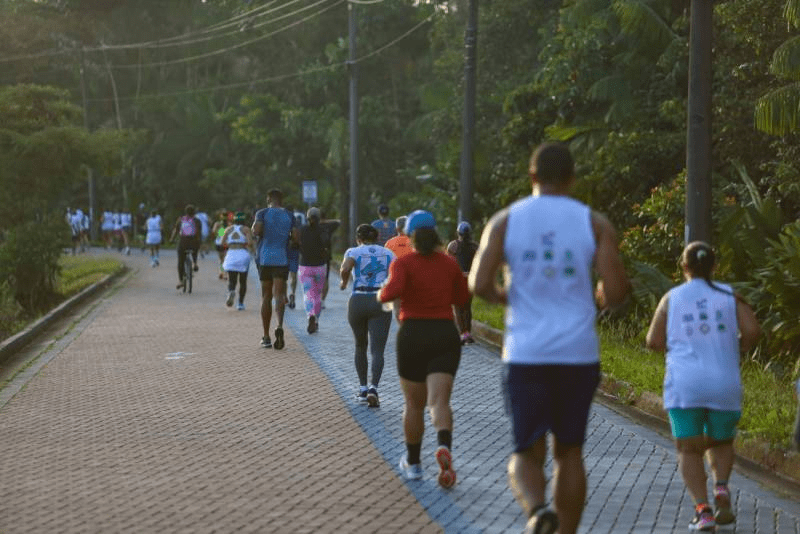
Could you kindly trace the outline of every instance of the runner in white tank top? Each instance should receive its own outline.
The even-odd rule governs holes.
[[[666,369],[664,383],[664,407],[668,413],[678,452],[681,474],[695,505],[695,513],[689,525],[690,530],[713,530],[717,524],[723,525],[735,522],[727,483],[732,469],[734,457],[733,441],[741,411],[742,390],[739,367],[739,349],[750,350],[760,334],[760,328],[752,309],[725,284],[713,282],[711,278],[715,264],[714,253],[708,244],[696,240],[685,247],[681,259],[681,265],[687,282],[669,291],[661,300],[656,310],[646,337],[647,346],[653,350],[666,351]],[[714,480],[714,511],[708,502],[704,456],[708,452]]]
[[[474,294],[491,302],[507,305],[506,331],[503,358],[505,362],[504,392],[510,411],[515,444],[508,468],[509,478],[517,500],[529,519],[526,531],[571,534],[577,531],[585,500],[586,478],[582,457],[582,449],[593,394],[599,381],[598,344],[595,329],[595,306],[592,293],[591,268],[595,268],[605,285],[597,291],[602,303],[617,307],[623,302],[630,287],[618,251],[616,232],[607,218],[568,196],[574,180],[574,163],[567,147],[557,144],[544,144],[537,148],[531,159],[529,171],[534,194],[493,215],[485,229],[469,277],[469,285]],[[556,474],[553,490],[558,509],[552,510],[545,505],[546,481],[544,462],[547,454],[546,433],[554,435]],[[504,262],[509,266],[505,288],[497,285],[497,276]]]

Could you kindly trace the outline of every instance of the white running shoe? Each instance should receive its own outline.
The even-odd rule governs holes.
[[[402,474],[406,480],[418,480],[423,478],[423,471],[420,463],[414,464],[409,464],[408,462],[406,452],[401,457],[398,464]]]

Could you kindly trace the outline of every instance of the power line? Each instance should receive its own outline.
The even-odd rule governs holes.
[[[149,94],[119,98],[120,101],[125,101],[160,98],[167,96],[178,96],[199,93],[204,93],[236,88],[300,77],[314,73],[334,70],[349,65],[350,61],[344,61],[330,65],[308,69],[298,72],[228,84],[218,85],[211,87],[155,94]],[[424,25],[432,20],[437,13],[433,13],[410,29],[386,44],[354,60],[353,63],[360,63],[377,55],[402,41]],[[114,98],[104,98],[102,99],[89,99],[88,102],[112,102]]]
[[[158,62],[139,64],[111,65],[111,69],[136,69],[150,67],[159,67],[178,64],[203,59],[232,51],[266,39],[289,29],[318,16],[345,2],[347,0],[337,0],[332,4],[313,13],[305,17],[280,28],[257,37],[228,47],[197,55],[185,57],[178,59]],[[331,0],[318,0],[317,2],[294,12],[283,16],[277,19],[278,20],[318,6]]]
[[[242,19],[261,17],[283,9],[302,0],[292,0],[275,8],[267,9],[278,0],[273,0],[268,3],[243,14],[238,15],[199,31],[179,36],[174,36],[154,41],[113,45],[103,45],[83,48],[83,52],[91,52],[136,49],[152,49],[187,45],[224,37],[238,33],[239,29],[220,35],[193,39],[194,36],[216,32],[234,25]],[[26,54],[21,54],[13,56],[0,57],[0,63],[7,63],[11,62],[36,59],[74,53],[75,49],[68,48],[64,49],[52,49]],[[253,26],[254,29],[288,17],[314,7],[321,2],[312,5]],[[253,14],[260,11],[264,13]]]

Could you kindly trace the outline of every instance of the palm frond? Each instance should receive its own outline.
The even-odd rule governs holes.
[[[630,88],[624,76],[620,75],[611,75],[597,80],[589,89],[588,94],[591,99],[597,101],[615,101],[621,98],[627,98],[630,94]]]
[[[784,16],[791,26],[800,27],[800,0],[787,0],[784,9]]]
[[[800,36],[795,36],[788,39],[775,50],[770,67],[770,73],[784,78],[796,80],[800,78]]]
[[[774,135],[784,135],[797,130],[800,126],[800,83],[793,83],[765,94],[757,100],[754,115],[755,126],[759,130]]]
[[[655,45],[661,50],[665,48],[678,37],[667,23],[652,7],[642,0],[616,0],[613,5],[613,9],[619,18],[622,32],[640,41],[643,46],[651,47]]]

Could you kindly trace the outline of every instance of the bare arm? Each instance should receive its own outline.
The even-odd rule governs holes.
[[[668,292],[662,298],[658,305],[653,317],[648,331],[646,335],[646,346],[650,349],[656,351],[665,351],[666,347],[667,333],[666,334],[667,324],[668,298]]]
[[[508,217],[508,210],[501,210],[492,217],[482,235],[480,244],[473,261],[468,280],[469,289],[476,295],[491,303],[497,303],[505,305],[507,301],[507,291],[496,282],[498,271],[504,262],[504,243]]]
[[[352,270],[355,265],[355,259],[347,257],[342,263],[340,273],[341,282],[340,285],[340,289],[342,290],[346,289],[350,276]]]
[[[623,304],[631,288],[629,280],[625,272],[620,254],[616,231],[610,221],[603,215],[593,210],[591,219],[596,241],[596,249],[594,262],[595,268],[602,281],[602,299],[606,305],[613,309]]]
[[[737,319],[740,335],[740,349],[745,352],[750,350],[754,346],[761,334],[761,329],[752,307],[740,297],[736,295],[736,307]]]

